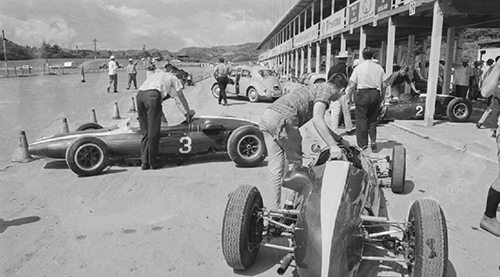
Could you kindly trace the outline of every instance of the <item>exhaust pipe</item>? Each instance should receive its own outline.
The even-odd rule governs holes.
[[[293,259],[293,255],[294,254],[290,253],[286,255],[282,262],[280,266],[277,270],[277,272],[279,275],[283,275],[286,271],[288,268],[290,264]]]

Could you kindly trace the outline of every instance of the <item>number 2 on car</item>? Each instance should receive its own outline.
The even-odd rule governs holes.
[[[422,106],[416,106],[416,109],[417,111],[415,115],[417,117],[423,116],[424,107]]]
[[[185,154],[190,153],[192,149],[192,142],[191,138],[187,136],[184,136],[179,139],[181,140],[179,140],[183,147],[179,148],[179,152]]]

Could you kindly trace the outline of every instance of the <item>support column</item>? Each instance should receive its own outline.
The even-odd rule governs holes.
[[[299,54],[298,49],[295,49],[295,77],[298,78],[299,76]]]
[[[394,55],[395,49],[395,42],[396,28],[392,20],[392,17],[389,17],[388,24],[388,34],[387,45],[387,49],[386,70],[386,77],[391,75],[393,72]]]
[[[366,44],[367,36],[363,26],[361,26],[360,29],[360,45],[359,47],[361,53],[365,47],[366,49]]]
[[[414,47],[415,43],[415,35],[409,35],[408,40],[408,60],[406,61],[406,65],[410,67],[410,72],[413,72],[413,68],[415,60],[413,52]],[[409,84],[405,83],[405,93],[410,93],[411,89],[411,87]]]
[[[450,93],[451,74],[453,65],[453,59],[455,40],[455,31],[454,27],[451,27],[447,29],[447,45],[446,49],[445,68],[442,92],[445,95],[449,95]]]
[[[311,66],[312,60],[312,49],[310,43],[307,47],[307,72],[310,73],[312,72],[312,66],[311,68],[312,64]]]
[[[431,43],[430,59],[427,89],[426,104],[424,119],[426,126],[433,126],[434,120],[435,104],[437,87],[438,79],[438,67],[440,55],[440,51],[442,34],[443,23],[444,17],[440,7],[439,1],[434,1],[432,34]]]
[[[398,45],[397,52],[397,56],[396,54],[397,59],[397,63],[398,65],[402,65],[403,61],[403,54],[402,56],[403,49],[403,45]]]
[[[303,75],[304,73],[304,66],[305,58],[304,47],[301,47],[301,54],[300,69],[300,75]]]
[[[325,79],[327,78],[328,70],[330,69],[331,65],[331,38],[327,38],[326,41],[326,58],[325,75]]]
[[[316,73],[320,73],[320,68],[321,52],[320,41],[316,42],[316,52],[315,67],[315,71]]]
[[[340,52],[344,52],[347,51],[346,39],[344,33],[341,33],[340,44]]]
[[[385,65],[386,63],[387,45],[387,41],[385,40],[384,39],[381,43],[381,45],[379,53],[379,61],[381,65]]]

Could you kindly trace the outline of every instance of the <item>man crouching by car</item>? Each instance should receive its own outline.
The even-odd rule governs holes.
[[[279,209],[281,200],[281,188],[283,178],[287,170],[285,168],[285,156],[288,161],[291,168],[302,166],[302,138],[298,129],[311,119],[315,128],[321,137],[330,149],[331,158],[341,158],[341,150],[337,144],[340,143],[346,147],[349,147],[349,143],[340,136],[333,132],[327,125],[324,119],[325,113],[331,101],[336,101],[343,95],[348,84],[348,79],[343,73],[336,73],[331,76],[327,82],[298,88],[292,92],[281,97],[268,107],[263,114],[260,124],[260,130],[263,132],[268,154],[268,162],[269,178],[272,188],[273,195],[269,202],[271,210]],[[292,208],[293,202],[295,195],[290,192],[283,208],[288,209]]]
[[[185,116],[188,123],[191,121],[195,111],[190,109],[182,90],[184,88],[181,82],[176,76],[178,69],[170,64],[165,65],[165,72],[157,71],[148,77],[144,83],[140,87],[137,96],[137,108],[141,133],[143,137],[141,141],[141,170],[162,168],[162,166],[158,159],[159,142],[160,136],[162,109],[162,101],[169,98],[173,98],[179,111]]]

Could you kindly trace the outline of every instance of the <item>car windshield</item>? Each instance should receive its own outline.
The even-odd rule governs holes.
[[[267,69],[263,69],[258,71],[260,75],[264,78],[270,76],[276,76],[276,74],[271,70]]]

